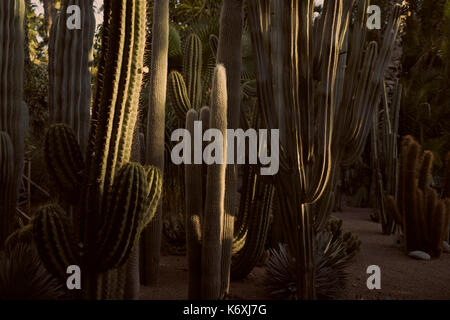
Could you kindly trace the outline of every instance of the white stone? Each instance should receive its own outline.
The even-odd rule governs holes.
[[[417,260],[430,260],[431,258],[431,257],[428,253],[421,251],[413,251],[408,254],[409,258],[410,257]]]
[[[450,253],[450,246],[448,242],[446,241],[444,241],[443,244],[443,252],[446,253]]]

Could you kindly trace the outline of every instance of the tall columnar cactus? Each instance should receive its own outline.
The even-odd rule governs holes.
[[[185,166],[186,214],[186,229],[189,271],[189,299],[219,299],[221,295],[221,262],[223,258],[222,247],[222,236],[224,213],[225,182],[227,143],[226,139],[227,119],[227,98],[226,71],[222,65],[218,65],[214,73],[211,98],[211,109],[205,107],[199,112],[192,109],[186,115],[186,128],[193,135],[195,121],[202,121],[204,127],[218,129],[224,137],[222,147],[222,162],[208,165],[189,164]],[[204,184],[202,170],[207,172],[206,184]],[[203,190],[207,190],[203,199]]]
[[[93,0],[65,0],[52,26],[49,41],[49,102],[50,118],[52,123],[65,123],[74,129],[83,153],[86,148],[89,132],[91,93],[91,72],[90,68],[93,61],[93,42],[96,23],[93,8]],[[67,12],[67,8],[74,5],[79,6],[81,13],[80,19],[81,29],[72,29],[67,28],[67,21],[70,16]]]
[[[75,206],[73,220],[57,205],[51,205],[41,208],[36,216],[33,228],[34,238],[40,255],[46,267],[57,276],[64,277],[68,265],[79,265],[83,273],[82,297],[90,299],[103,298],[123,299],[125,284],[126,263],[136,246],[144,228],[154,216],[161,192],[162,178],[159,170],[151,166],[143,167],[139,164],[129,163],[138,108],[138,98],[142,80],[143,57],[145,42],[146,3],[142,0],[124,0],[104,3],[105,22],[97,92],[94,105],[88,148],[84,162],[74,131],[66,124],[56,124],[50,128],[46,138],[45,149],[47,163],[50,173],[61,191],[61,198]]]
[[[0,239],[1,243],[0,247],[3,247],[3,243],[6,239],[14,230],[14,225],[16,204],[15,201],[11,201],[11,199],[15,200],[17,192],[16,176],[14,174],[14,154],[12,142],[8,134],[1,131],[0,134],[0,214]]]
[[[168,59],[169,33],[169,1],[163,0],[154,0],[153,22],[152,55],[149,100],[149,106],[147,126],[147,144],[145,162],[150,165],[154,165],[164,172],[165,132],[165,116],[167,81]],[[156,283],[159,269],[160,254],[162,233],[162,205],[160,204],[158,208],[154,219],[145,232],[143,241],[142,250],[143,267],[142,274],[144,284],[150,285]]]
[[[9,155],[5,154],[1,154],[2,160],[7,162],[0,164],[0,165],[12,172],[8,173],[8,181],[0,181],[0,183],[9,189],[7,198],[5,198],[6,194],[2,194],[1,202],[0,206],[8,210],[0,213],[2,217],[2,227],[0,233],[0,247],[2,247],[4,241],[9,234],[14,229],[15,221],[17,194],[22,175],[24,156],[24,138],[26,130],[26,107],[23,101],[24,39],[24,18],[25,8],[23,0],[5,0],[0,2],[0,130],[9,136],[10,142],[2,133],[2,142],[4,150],[9,150]],[[10,143],[12,148],[6,146]],[[11,162],[13,166],[11,169]]]
[[[267,127],[280,128],[282,140],[280,171],[275,180],[288,247],[295,259],[298,276],[297,290],[300,299],[315,299],[314,274],[314,232],[323,225],[332,208],[329,204],[332,200],[340,165],[349,165],[360,156],[371,128],[372,115],[380,97],[382,80],[389,60],[390,48],[398,29],[398,12],[389,22],[383,44],[379,54],[377,43],[366,44],[366,12],[368,1],[359,1],[352,20],[354,1],[342,1],[325,2],[321,15],[313,22],[315,1],[284,1],[282,13],[272,15],[271,6],[266,2],[251,0],[249,4],[249,17],[258,70],[258,93],[262,116]],[[274,93],[275,82],[283,74],[283,98]],[[267,50],[267,41],[272,41],[270,48],[279,43],[284,44],[280,52]],[[276,104],[284,100],[281,111]],[[272,19],[281,19],[283,33],[278,22]],[[316,208],[328,208],[322,212]],[[272,26],[275,34],[271,34]],[[282,37],[282,42],[276,37]]]
[[[392,105],[388,105],[389,102],[385,83],[383,86],[383,112],[379,113],[377,108],[373,118],[373,124],[371,136],[372,160],[374,171],[373,175],[375,178],[375,197],[376,205],[379,205],[380,219],[383,233],[390,235],[394,230],[394,225],[395,221],[394,217],[389,216],[390,211],[386,211],[385,207],[384,200],[386,194],[391,194],[396,197],[398,177],[398,161],[397,157],[398,153],[397,147],[399,120],[399,114],[401,105],[402,89],[401,84],[397,83],[394,94]]]
[[[222,3],[219,38],[217,53],[217,63],[223,64],[227,72],[227,84],[228,96],[227,117],[228,121],[227,128],[236,129],[240,126],[241,106],[241,78],[242,56],[242,40],[244,15],[243,6],[244,0],[224,0]],[[229,290],[230,272],[234,231],[234,224],[238,206],[237,181],[237,165],[227,165],[226,179],[225,212],[223,234],[221,277],[222,282],[221,287],[221,295],[226,296]]]
[[[400,159],[400,166],[399,183],[397,195],[397,200],[393,197],[389,195],[386,199],[386,208],[391,211],[390,215],[396,218],[397,223],[403,227],[403,231],[405,238],[405,248],[407,252],[419,250],[429,253],[432,257],[439,257],[442,253],[443,242],[447,235],[450,216],[450,199],[439,199],[436,190],[430,187],[430,181],[433,162],[434,157],[432,151],[425,151],[422,156],[422,160],[420,160],[421,147],[411,136],[405,136],[402,141]]]

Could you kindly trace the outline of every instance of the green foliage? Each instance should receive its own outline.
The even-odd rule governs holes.
[[[449,38],[450,34],[450,2],[445,0],[433,1],[422,1],[416,0],[411,2],[411,15],[407,20],[406,35],[404,39],[403,58],[403,70],[402,81],[405,89],[403,99],[399,131],[400,135],[410,134],[418,138],[421,144],[434,152],[436,159],[435,163],[439,169],[442,165],[442,160],[445,154],[450,148],[450,110],[449,106],[450,96],[450,87],[448,81],[450,74]]]

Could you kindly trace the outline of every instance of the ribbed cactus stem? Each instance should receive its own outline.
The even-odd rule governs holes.
[[[201,298],[201,279],[202,275],[201,260],[201,250],[202,252],[201,241],[202,234],[201,227],[201,221],[203,214],[203,192],[202,169],[202,164],[185,164],[185,185],[186,207],[185,223],[188,265],[189,274],[188,283],[188,299],[197,300]],[[199,114],[196,110],[192,109],[186,114],[186,128],[190,133],[194,137],[194,122],[199,120]],[[194,150],[192,145],[192,151]]]
[[[203,235],[202,248],[202,299],[219,299],[221,294],[221,270],[223,233],[222,233],[224,214],[225,183],[227,146],[226,136],[227,124],[227,79],[225,69],[223,65],[218,65],[215,70],[212,86],[211,104],[210,127],[219,130],[223,136],[222,155],[222,162],[219,164],[213,164],[209,165],[207,170],[208,174],[207,178],[205,206],[202,230]]]
[[[193,108],[197,110],[201,107],[202,97],[202,44],[200,38],[195,34],[193,33],[189,35],[186,41],[185,48],[184,47],[185,52],[183,64],[183,76],[186,82],[186,87],[189,99],[191,102]]]
[[[3,182],[6,194],[2,194],[0,206],[8,210],[0,213],[2,217],[2,225],[0,233],[0,247],[4,246],[3,242],[9,234],[5,234],[13,231],[15,223],[15,210],[19,183],[22,178],[24,155],[24,138],[26,131],[26,106],[23,101],[24,48],[24,24],[25,6],[23,0],[2,0],[0,4],[0,131],[4,132],[9,138],[2,134],[2,148],[6,153],[1,155],[1,161],[6,161],[0,165],[5,170],[3,174],[8,175],[8,181]]]
[[[153,23],[152,55],[149,100],[149,107],[147,127],[147,134],[146,163],[157,167],[164,173],[165,119],[166,96],[167,82],[168,58],[169,26],[169,1],[163,0],[154,0]],[[145,232],[143,242],[143,260],[144,269],[142,270],[143,282],[148,285],[155,284],[158,276],[161,244],[162,228],[162,208],[161,201],[156,213],[155,217]]]
[[[419,178],[418,185],[420,189],[424,191],[430,187],[431,179],[431,170],[433,165],[434,157],[433,153],[430,151],[425,151],[423,155],[423,159],[421,165],[419,173]]]
[[[4,132],[0,132],[0,210],[0,247],[1,249],[7,237],[14,231],[15,223],[16,193],[17,195],[16,186],[16,179],[14,173],[14,154],[12,142],[8,134]]]
[[[227,127],[231,129],[236,129],[239,127],[241,110],[241,77],[242,55],[243,12],[243,0],[224,0],[222,3],[219,38],[217,53],[217,63],[224,65],[227,73],[227,88],[228,92],[227,119]],[[237,212],[238,205],[237,182],[237,165],[228,165],[226,176],[225,215],[223,233],[223,247],[222,245],[223,256],[221,270],[221,295],[224,296],[228,294],[229,289],[231,258],[232,256],[232,245],[234,233],[234,223]]]
[[[93,0],[65,0],[61,8],[60,13],[56,18],[51,29],[49,41],[49,102],[50,118],[53,123],[65,123],[74,129],[82,150],[86,150],[89,131],[91,96],[91,65],[93,61],[93,42],[96,25],[93,8]],[[66,24],[69,17],[67,7],[77,5],[81,11],[81,29],[69,29]]]

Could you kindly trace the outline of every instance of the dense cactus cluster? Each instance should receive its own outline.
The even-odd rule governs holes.
[[[433,257],[438,257],[442,254],[443,248],[443,243],[448,233],[448,227],[450,215],[450,199],[440,199],[436,190],[430,186],[431,173],[434,157],[432,151],[425,151],[421,157],[421,146],[410,136],[405,136],[402,140],[401,144],[399,182],[397,196],[397,200],[389,194],[386,199],[386,207],[390,214],[403,229],[403,233],[405,238],[405,248],[407,252],[418,251],[426,252]]]
[[[402,95],[401,81],[385,83],[387,68],[393,59],[392,48],[399,45],[400,7],[394,7],[376,41],[367,31],[368,0],[324,1],[320,13],[316,15],[316,1],[223,0],[203,7],[198,14],[209,17],[180,23],[168,10],[178,10],[181,4],[164,0],[124,0],[104,1],[101,9],[104,15],[98,59],[94,59],[96,24],[93,0],[58,0],[58,13],[51,1],[44,1],[44,48],[48,41],[48,97],[49,125],[42,147],[27,141],[27,107],[23,100],[24,62],[32,66],[31,53],[26,8],[34,6],[25,0],[0,0],[0,298],[138,299],[140,286],[157,284],[163,236],[163,194],[171,192],[164,209],[183,219],[173,238],[186,237],[189,299],[229,299],[230,279],[244,279],[267,254],[268,287],[275,298],[311,299],[336,297],[346,278],[345,267],[362,246],[356,234],[342,232],[343,220],[330,218],[338,193],[340,172],[362,157],[370,132],[373,175],[380,207],[383,232],[390,235],[398,225],[404,234],[406,251],[424,251],[437,258],[442,254],[450,223],[450,152],[446,159],[443,180],[431,186],[434,155],[429,150],[422,153],[420,145],[410,135],[404,138],[398,151],[397,141]],[[227,149],[237,141],[227,141],[229,129],[263,129],[280,137],[278,172],[270,178],[259,174],[263,164],[236,164],[236,160],[254,158],[247,154],[228,159],[236,150]],[[202,157],[208,157],[207,133],[221,133],[222,139],[215,139],[215,157],[223,161],[204,164],[186,162],[183,167],[171,162],[172,133],[180,123],[195,138],[199,121],[202,126]],[[50,181],[43,186],[33,180],[32,174],[23,175],[25,153],[33,154],[40,149]],[[81,268],[81,289],[69,293],[64,287],[70,265]],[[256,157],[263,163],[264,149],[273,146],[259,135]],[[32,186],[49,196],[38,206],[32,201]],[[82,28],[70,28],[73,14],[69,8],[75,8]],[[152,38],[151,59],[145,60],[146,40]],[[92,91],[93,66],[97,68],[96,89]],[[151,69],[143,87],[143,72]],[[141,99],[141,88],[146,88],[146,99]],[[40,161],[27,156],[30,164]],[[190,154],[198,151],[194,142]],[[45,58],[38,66],[45,68]]]
[[[80,265],[85,272],[83,296],[89,298],[122,298],[124,293],[123,272],[116,272],[125,264],[138,243],[139,237],[144,228],[152,219],[161,194],[162,178],[159,170],[150,166],[144,167],[136,163],[130,163],[133,136],[138,110],[138,97],[141,85],[145,36],[145,5],[143,1],[118,1],[105,4],[106,25],[103,36],[102,51],[103,57],[99,70],[97,95],[94,103],[89,143],[84,161],[75,130],[64,124],[53,125],[48,131],[45,144],[45,156],[49,172],[60,190],[60,205],[49,205],[39,209],[33,224],[34,241],[45,266],[58,277],[65,277],[68,265]],[[73,205],[72,216],[64,208],[67,204]]]

